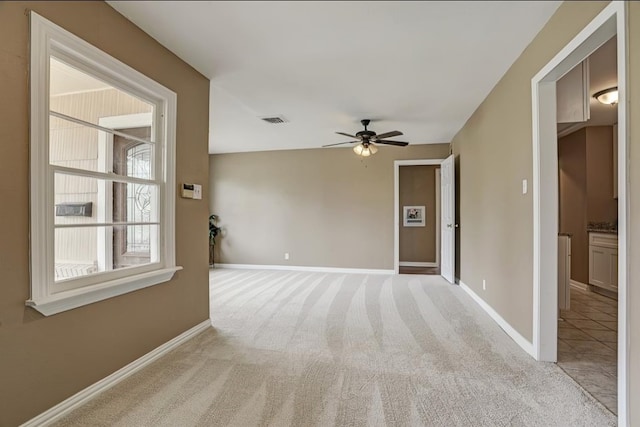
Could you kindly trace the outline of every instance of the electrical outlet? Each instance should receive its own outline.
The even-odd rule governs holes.
[[[486,281],[487,280],[483,279],[483,290],[486,290]]]
[[[289,260],[290,255],[288,252],[284,254],[284,258],[285,260]]]

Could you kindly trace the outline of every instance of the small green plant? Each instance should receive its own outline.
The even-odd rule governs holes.
[[[209,218],[209,265],[212,266],[214,265],[214,256],[215,240],[218,235],[221,234],[221,228],[216,225],[216,223],[218,220],[218,216],[212,213]]]
[[[209,241],[211,246],[215,246],[215,240],[217,236],[221,233],[221,228],[216,225],[216,223],[218,220],[218,216],[214,214],[209,215]]]

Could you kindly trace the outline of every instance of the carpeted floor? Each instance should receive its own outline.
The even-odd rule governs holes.
[[[474,426],[614,426],[617,419],[554,364],[538,363],[522,351],[459,287],[450,285],[437,276],[379,276],[267,271],[214,270],[211,274],[211,317],[215,326],[72,413],[56,425],[65,426]]]

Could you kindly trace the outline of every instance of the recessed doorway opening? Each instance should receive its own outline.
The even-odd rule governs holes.
[[[612,412],[617,414],[617,234],[618,210],[616,149],[618,114],[616,103],[605,104],[597,99],[597,94],[617,86],[617,40],[614,36],[557,82],[559,211],[558,264],[559,269],[558,292],[559,311],[557,364],[589,393]]]
[[[453,154],[446,159],[401,160],[394,161],[394,270],[396,274],[440,274],[451,283],[454,283],[455,255],[455,167]]]

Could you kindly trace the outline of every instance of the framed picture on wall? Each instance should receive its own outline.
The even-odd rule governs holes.
[[[403,206],[403,226],[408,227],[425,227],[426,222],[425,213],[425,206]]]

